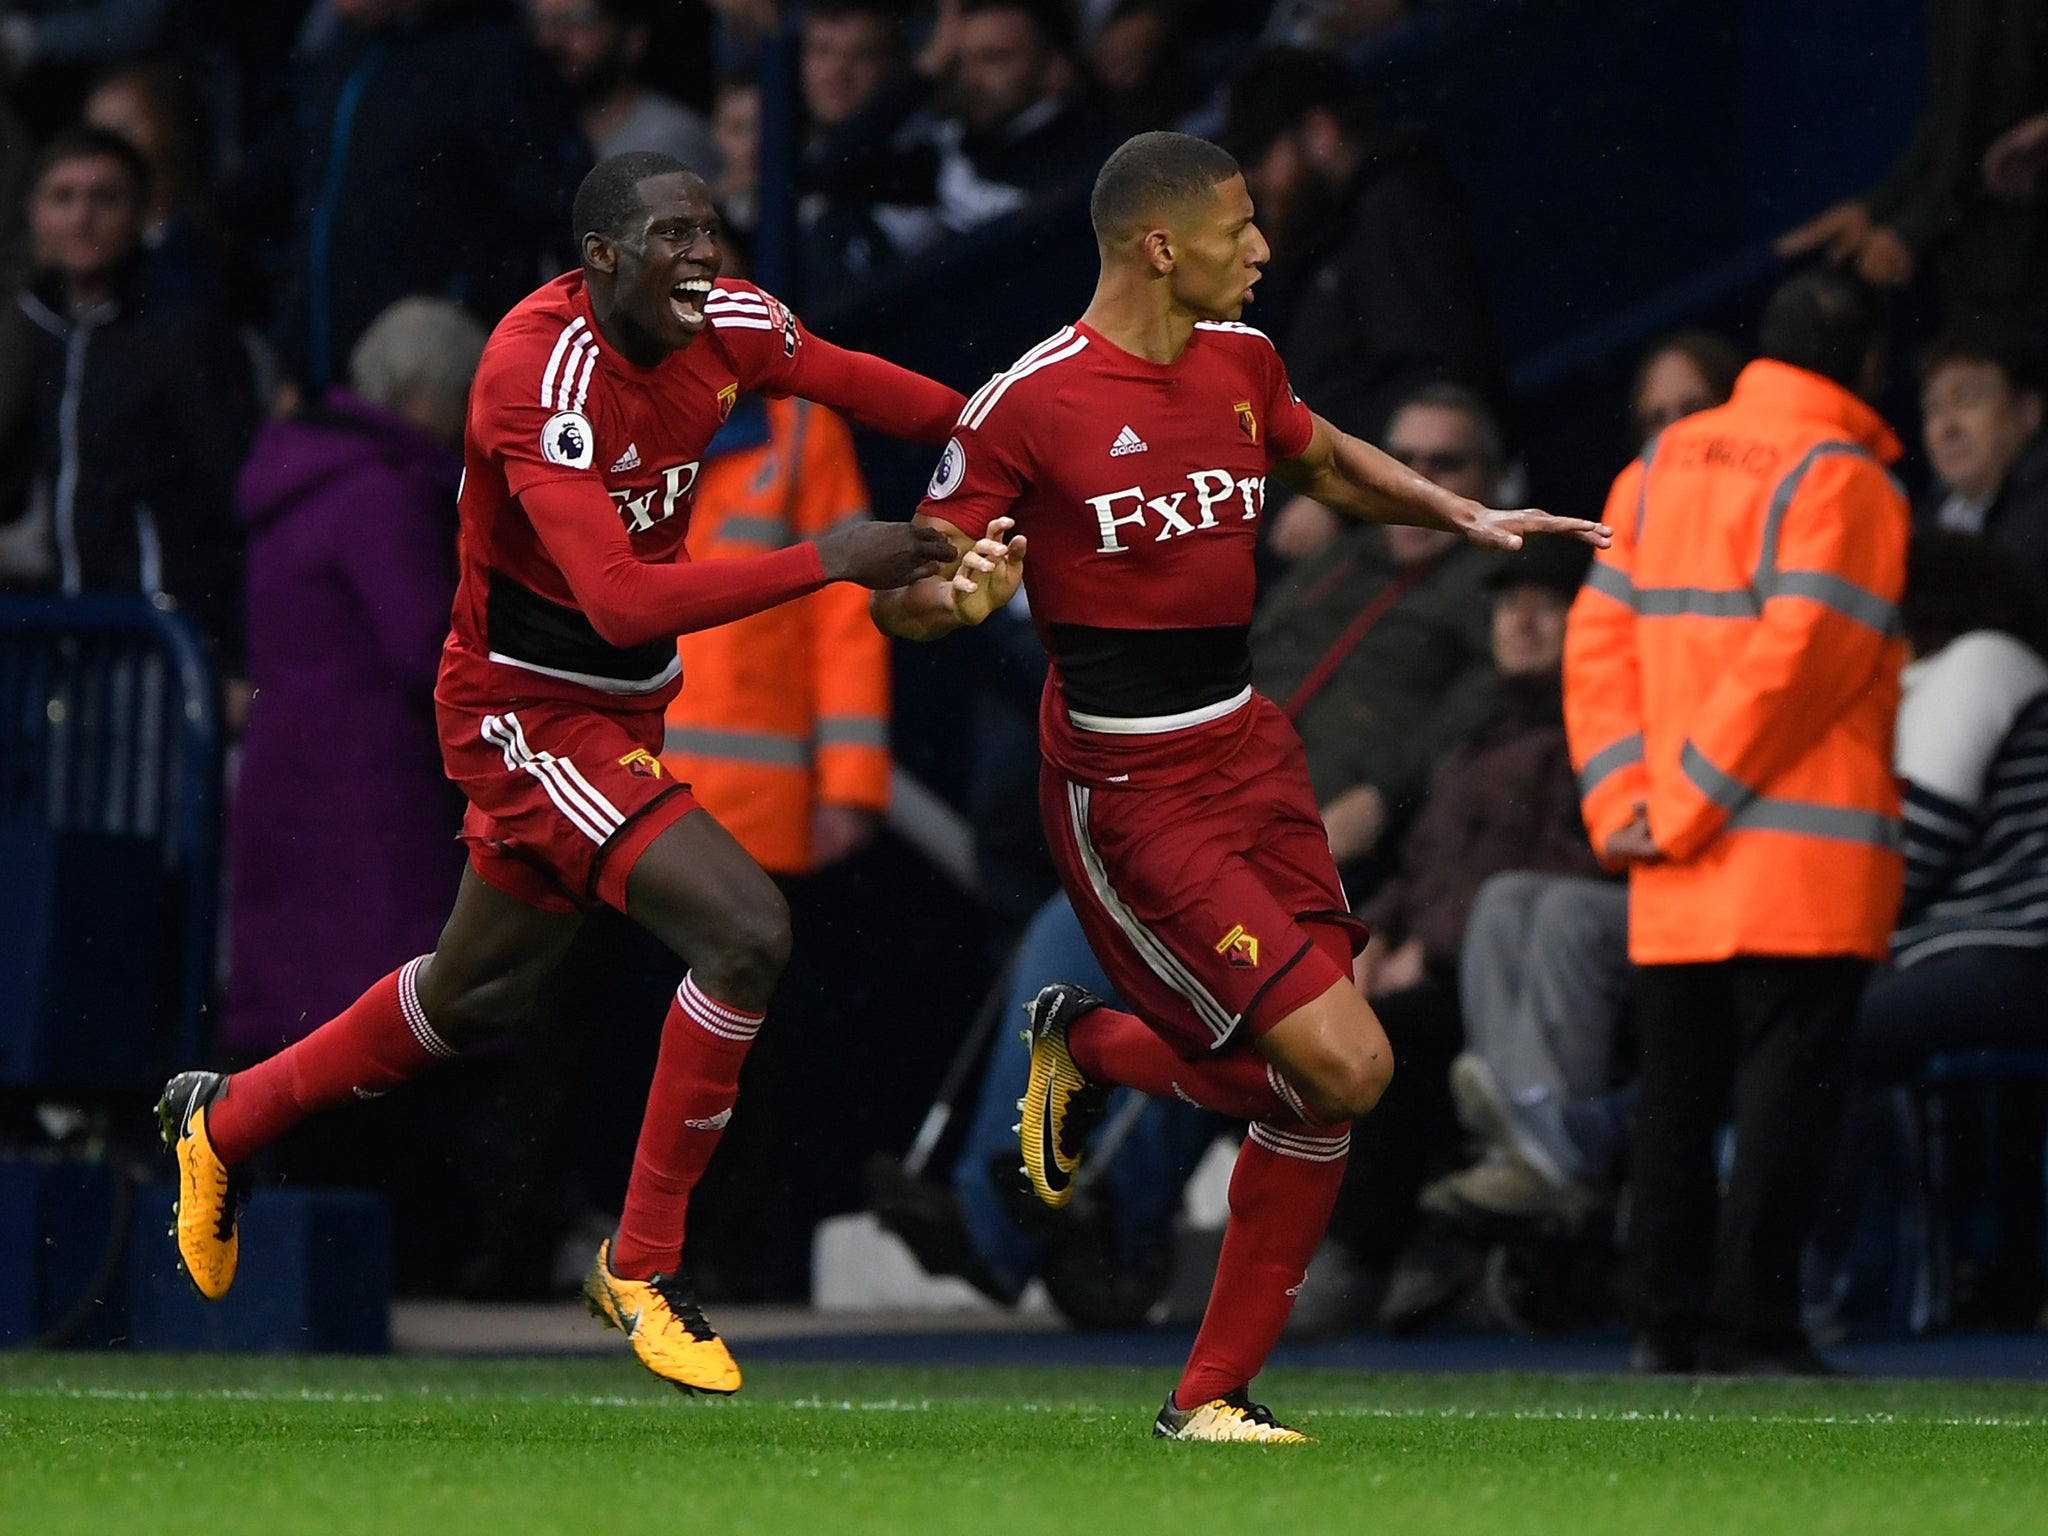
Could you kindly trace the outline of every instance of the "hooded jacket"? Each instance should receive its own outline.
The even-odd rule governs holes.
[[[337,390],[298,419],[268,423],[257,438],[236,498],[248,539],[250,674],[255,691],[229,830],[231,971],[221,1039],[234,1049],[271,1052],[348,1006],[368,979],[433,946],[460,868],[460,798],[444,778],[434,717],[433,684],[454,594],[458,452],[387,411]]]

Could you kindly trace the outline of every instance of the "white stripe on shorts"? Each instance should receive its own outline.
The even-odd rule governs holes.
[[[486,716],[479,727],[482,738],[501,750],[508,771],[525,771],[535,778],[564,817],[594,843],[602,845],[624,823],[624,817],[586,781],[573,764],[548,752],[535,753],[526,742],[523,726],[511,712],[501,716]]]
[[[1156,976],[1189,1003],[1219,1045],[1236,1030],[1241,1016],[1233,1015],[1169,949],[1160,938],[1147,929],[1115,891],[1088,834],[1087,821],[1091,791],[1086,787],[1069,781],[1067,791],[1072,831],[1095,897]]]

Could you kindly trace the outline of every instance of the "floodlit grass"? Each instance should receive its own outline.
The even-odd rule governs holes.
[[[1306,1449],[1157,1445],[1145,1435],[1168,1375],[1110,1370],[759,1366],[733,1401],[683,1400],[624,1360],[448,1361],[0,1355],[0,1532],[383,1533],[726,1533],[1015,1532],[1022,1536],[1338,1532],[1693,1533],[2048,1532],[2048,1385],[1874,1382],[1659,1383],[1605,1378],[1435,1377],[1277,1371],[1260,1381],[1260,1396],[1321,1441]]]

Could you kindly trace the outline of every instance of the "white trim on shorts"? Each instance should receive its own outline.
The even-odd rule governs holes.
[[[1072,833],[1097,903],[1109,914],[1151,972],[1187,1002],[1211,1034],[1214,1045],[1222,1045],[1240,1026],[1242,1015],[1233,1015],[1171,951],[1162,939],[1143,924],[1115,890],[1086,830],[1091,791],[1085,786],[1069,781],[1066,788]]]

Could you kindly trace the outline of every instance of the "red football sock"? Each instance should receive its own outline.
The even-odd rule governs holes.
[[[1310,1262],[1326,1230],[1343,1176],[1350,1144],[1349,1123],[1300,1131],[1255,1122],[1239,1152],[1229,1188],[1229,1215],[1216,1277],[1194,1346],[1174,1396],[1176,1407],[1190,1408],[1246,1385],[1257,1375],[1280,1336]]]
[[[229,1077],[228,1094],[208,1109],[205,1126],[216,1151],[226,1164],[237,1164],[312,1113],[360,1098],[375,1096],[458,1054],[432,1030],[416,992],[416,973],[427,957],[419,957],[379,981],[343,1012],[302,1039],[259,1064]]]
[[[764,1017],[713,1000],[696,985],[693,973],[686,976],[667,1015],[623,1209],[611,1255],[612,1272],[622,1278],[644,1280],[658,1273],[674,1273],[680,1261],[689,1198],[718,1145],[736,1100],[741,1066]]]
[[[1234,1118],[1290,1124],[1314,1122],[1298,1092],[1277,1069],[1250,1050],[1238,1050],[1193,1062],[1183,1059],[1136,1016],[1103,1006],[1078,1017],[1068,1028],[1068,1047],[1078,1067],[1093,1080],[1134,1088],[1155,1097],[1180,1099]]]

